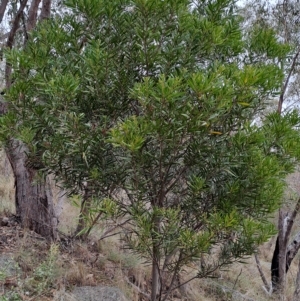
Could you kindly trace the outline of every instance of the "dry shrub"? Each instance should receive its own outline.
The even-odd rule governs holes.
[[[74,245],[72,252],[73,258],[74,256],[77,260],[82,262],[86,264],[86,265],[93,266],[94,264],[97,260],[99,254],[95,252],[91,252],[89,249],[89,247],[86,243],[82,242],[75,242]]]
[[[68,269],[64,277],[66,282],[66,284],[74,286],[95,286],[96,282],[93,274],[91,274],[85,264],[81,262],[72,262],[70,267],[68,267]]]

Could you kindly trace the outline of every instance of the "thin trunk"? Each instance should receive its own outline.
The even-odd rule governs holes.
[[[285,282],[286,274],[293,259],[296,255],[300,247],[300,234],[297,234],[294,238],[292,242],[288,245],[293,227],[294,221],[300,209],[300,198],[299,198],[295,207],[291,214],[284,213],[281,209],[279,212],[278,228],[279,232],[276,243],[276,246],[273,255],[271,269],[272,287],[274,292],[279,291],[284,291]]]
[[[43,20],[49,18],[51,13],[51,0],[43,0],[42,5],[42,7],[40,15],[40,20]]]
[[[90,207],[91,202],[90,193],[90,192],[87,186],[84,191],[84,194],[83,199],[81,203],[81,208],[78,223],[75,233],[76,237],[84,240],[85,239],[87,238],[88,234],[90,231],[87,233],[79,233],[81,232],[87,227],[86,220]]]
[[[299,259],[298,270],[296,282],[296,286],[293,297],[293,301],[299,301],[300,299],[300,261]]]
[[[14,43],[16,33],[19,28],[22,15],[28,1],[29,0],[23,0],[21,3],[21,4],[14,20],[13,23],[12,27],[10,31],[7,39],[6,46],[7,48],[11,49]],[[9,88],[11,85],[11,65],[8,63],[6,63],[5,70],[5,76],[6,88]]]
[[[278,258],[279,256],[279,262],[278,271],[279,275],[278,279],[278,283],[277,287],[281,295],[284,295],[285,286],[286,282],[286,261],[287,241],[287,222],[286,217],[283,211],[281,210],[280,209],[279,218],[279,224],[281,225],[279,229],[278,239],[279,249]]]
[[[37,20],[37,13],[39,5],[41,1],[42,0],[33,0],[29,9],[28,16],[27,26],[27,30],[29,31],[35,27]]]
[[[152,276],[151,295],[151,301],[157,301],[157,297],[159,292],[159,251],[158,246],[154,242],[153,249],[152,270]]]
[[[16,193],[15,197],[16,203],[16,215],[20,217],[22,227],[32,230],[48,239],[57,239],[57,219],[55,215],[51,190],[49,181],[37,180],[37,170],[31,168],[26,165],[26,148],[24,144],[16,140],[11,140],[7,148],[7,152],[8,158],[11,164],[15,179],[15,185]]]
[[[160,284],[161,286],[160,279],[160,256],[159,243],[157,240],[157,235],[160,231],[160,217],[156,216],[154,218],[153,224],[152,245],[152,271],[151,275],[152,280],[151,291],[151,301],[155,301],[160,300],[161,294],[159,294],[160,290]]]
[[[267,291],[270,292],[270,287],[262,270],[262,268],[260,262],[260,261],[257,254],[253,255],[255,256],[255,258],[258,270],[262,280]]]
[[[297,60],[300,53],[300,46],[298,50],[296,53],[293,58],[291,67],[287,77],[283,86],[282,85],[282,90],[280,95],[278,105],[277,111],[280,115],[282,112],[282,108],[284,100],[284,96],[288,86],[291,76],[293,73],[296,67]]]
[[[6,9],[8,2],[8,0],[2,0],[0,7],[0,23],[2,22]]]
[[[288,215],[281,210],[279,212],[279,219],[278,223],[279,231],[273,258],[271,267],[272,271],[272,284],[273,292],[277,292],[280,296],[284,296],[286,280],[287,261],[286,260],[287,249],[288,239],[290,235],[291,229],[290,219]],[[276,275],[276,277],[273,276]]]
[[[21,17],[23,25],[22,27],[23,27],[24,43],[23,42],[24,47],[25,47],[28,40],[28,33],[27,26],[25,18],[24,12],[23,12]]]
[[[20,21],[24,10],[28,1],[29,0],[23,0],[21,3],[21,4],[15,18],[6,43],[6,46],[11,49],[12,48],[15,36],[16,33],[20,25]]]

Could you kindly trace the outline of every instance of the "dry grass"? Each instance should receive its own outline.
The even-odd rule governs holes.
[[[142,300],[134,286],[138,286],[145,292],[149,291],[150,279],[150,268],[142,264],[139,258],[124,250],[122,244],[116,236],[100,242],[92,240],[85,243],[74,241],[66,247],[60,245],[55,262],[55,273],[48,273],[48,269],[44,270],[49,264],[50,246],[43,240],[33,238],[30,232],[25,232],[24,236],[19,239],[19,243],[15,257],[21,266],[23,279],[34,279],[23,286],[23,290],[29,291],[28,285],[36,290],[30,292],[32,298],[39,292],[39,297],[48,298],[58,296],[60,291],[66,291],[75,286],[105,285],[119,287],[126,295],[128,300],[137,301]],[[174,298],[169,300],[205,301],[250,300],[260,301],[275,300],[269,297],[262,288],[262,283],[255,265],[254,259],[250,258],[247,264],[234,264],[226,271],[221,272],[218,279],[201,279],[193,281],[186,285],[186,298]],[[273,249],[268,243],[261,247],[260,261],[267,278],[270,279],[270,260]],[[287,296],[289,301],[294,289],[293,281],[298,270],[295,263],[288,278],[288,289]],[[49,283],[49,286],[43,287],[38,286],[40,282]],[[44,275],[45,279],[37,278],[35,273],[38,268],[38,275]]]
[[[262,281],[256,266],[254,257],[251,257],[245,261],[247,263],[237,263],[232,265],[225,271],[220,272],[219,278],[211,279],[199,279],[189,283],[187,288],[190,301],[195,301],[199,300],[204,301],[226,301],[230,300],[243,301],[277,301],[278,297],[273,295],[271,296],[264,290]],[[271,282],[270,270],[271,268],[271,263],[274,247],[273,238],[271,241],[266,243],[260,247],[260,252],[259,256],[262,268],[268,281]],[[286,301],[292,300],[295,287],[295,283],[298,267],[298,259],[295,259],[288,273],[287,278]]]
[[[72,261],[66,272],[64,276],[65,282],[66,284],[74,286],[95,286],[96,282],[92,273],[89,273],[88,267],[84,264],[85,263]]]

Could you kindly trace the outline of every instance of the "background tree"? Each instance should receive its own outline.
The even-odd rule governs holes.
[[[27,227],[48,238],[55,238],[57,222],[54,210],[50,184],[47,181],[37,177],[38,171],[34,166],[28,164],[27,157],[27,147],[21,142],[12,137],[7,142],[5,146],[7,156],[11,164],[15,180],[15,186],[16,192],[15,197],[16,213],[20,218],[23,227]],[[4,42],[5,48],[9,49],[26,47],[26,43],[31,31],[35,26],[40,13],[40,20],[50,17],[51,0],[43,0],[41,9],[38,8],[41,1],[34,0],[30,1],[24,0],[19,3],[16,1],[2,1],[0,11],[0,20],[7,24],[3,27],[8,31],[0,38]],[[4,74],[6,90],[12,85],[11,70],[11,66],[6,60]],[[5,102],[1,102],[1,114],[7,114],[8,104]],[[8,24],[12,25],[8,29]]]
[[[193,2],[182,0],[171,1],[143,0],[128,1],[68,0],[67,5],[71,13],[42,24],[31,35],[24,50],[15,49],[6,53],[6,58],[12,66],[14,83],[7,95],[10,105],[9,113],[1,119],[2,135],[16,137],[27,144],[30,164],[56,176],[62,182],[75,193],[85,188],[97,205],[98,213],[115,218],[123,217],[124,238],[131,248],[152,263],[152,281],[151,300],[166,300],[173,289],[182,284],[178,276],[187,264],[192,264],[196,271],[192,278],[209,276],[218,268],[231,263],[253,253],[258,245],[274,232],[267,216],[280,206],[285,185],[283,179],[291,171],[299,154],[298,115],[294,112],[282,117],[277,113],[267,116],[261,128],[250,123],[264,107],[268,98],[279,94],[284,73],[280,67],[291,47],[277,41],[273,30],[255,27],[242,39],[241,19],[237,14],[233,2],[225,0]]]
[[[282,114],[298,106],[299,90],[299,65],[300,43],[300,35],[298,23],[300,22],[299,16],[300,6],[298,1],[285,1],[269,2],[253,1],[248,3],[243,9],[245,18],[245,28],[249,30],[251,26],[260,26],[258,27],[273,29],[276,34],[277,39],[288,43],[292,46],[290,54],[285,59],[281,61],[281,67],[285,74],[279,97],[274,99],[274,102],[277,106],[277,111]],[[300,236],[299,231],[292,239],[291,236],[295,220],[298,214],[300,205],[300,199],[298,199],[295,205],[294,209],[290,209],[290,213],[282,208],[279,212],[278,228],[279,232],[273,256],[271,269],[272,289],[275,291],[284,291],[285,287],[285,278],[288,270],[300,247]]]

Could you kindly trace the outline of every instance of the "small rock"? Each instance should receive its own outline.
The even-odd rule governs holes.
[[[72,292],[71,297],[70,295],[68,296],[72,298],[70,300],[78,301],[127,301],[127,300],[124,295],[118,288],[110,287],[102,287],[98,286],[92,287],[84,286],[86,287],[75,287],[73,291]]]

